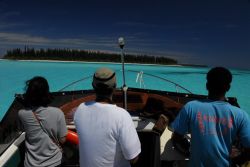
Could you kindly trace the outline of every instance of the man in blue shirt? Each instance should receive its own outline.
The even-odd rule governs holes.
[[[189,164],[190,167],[228,167],[234,164],[242,164],[245,162],[250,160],[250,119],[245,111],[226,102],[225,94],[230,88],[230,84],[232,80],[232,75],[230,71],[222,67],[215,67],[208,72],[206,85],[208,92],[208,99],[201,101],[196,100],[187,103],[182,109],[170,127],[174,130],[173,137],[174,142],[178,142],[183,141],[183,136],[189,132],[191,135],[190,159]],[[232,143],[238,138],[243,148],[241,154],[232,157]]]

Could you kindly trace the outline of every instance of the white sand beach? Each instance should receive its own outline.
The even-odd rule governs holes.
[[[57,60],[21,60],[5,59],[0,59],[0,61],[8,60],[9,61],[19,61],[23,62],[21,61],[28,62],[52,62],[56,63],[54,62],[67,63],[82,63],[97,64],[120,64],[122,63],[114,62],[97,62],[81,61],[73,61]],[[184,65],[175,64],[177,65],[171,65],[155,64],[149,64],[133,63],[126,63],[125,61],[125,64],[135,65],[148,66],[165,66],[180,67]]]

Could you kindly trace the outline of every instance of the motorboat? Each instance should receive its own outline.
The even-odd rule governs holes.
[[[187,165],[188,157],[185,153],[188,149],[182,147],[171,140],[172,131],[167,125],[171,120],[172,122],[184,104],[192,100],[198,99],[200,100],[208,98],[204,95],[194,94],[190,91],[179,84],[165,78],[141,71],[124,70],[124,61],[122,61],[123,85],[117,88],[113,97],[113,101],[117,106],[125,108],[130,114],[133,120],[141,142],[142,150],[138,162],[133,166],[138,167],[169,167],[173,166],[178,167],[183,167]],[[23,94],[16,94],[13,102],[5,115],[0,124],[0,166],[9,167],[19,167],[23,166],[25,147],[24,143],[25,139],[25,132],[23,132],[19,129],[20,124],[18,120],[18,111],[24,107],[23,102]],[[51,106],[59,107],[64,113],[67,125],[70,132],[75,133],[76,131],[73,119],[74,113],[76,109],[81,103],[94,100],[96,98],[94,90],[90,89],[74,90],[67,90],[68,88],[92,78],[92,76],[88,76],[71,83],[67,85],[57,92],[52,92],[51,95],[53,99]],[[64,157],[63,158],[63,166],[68,167],[75,167],[79,166],[79,152],[77,143],[73,142],[70,138],[63,146]],[[172,84],[176,91],[166,91],[154,89],[147,89],[143,82],[143,77],[144,75],[161,80],[161,81]],[[138,88],[126,86],[124,72],[136,73],[136,81],[139,81],[140,87]],[[237,99],[233,97],[229,97],[228,99],[231,104],[238,106]],[[119,42],[121,49],[123,48],[123,40],[119,38]],[[186,135],[187,141],[190,139],[190,136]],[[122,50],[122,60],[124,55]],[[157,84],[153,86],[157,89]],[[73,141],[78,139],[73,137]]]
[[[140,156],[139,161],[136,166],[160,167],[163,163],[166,166],[185,166],[188,160],[181,150],[174,147],[171,138],[172,130],[163,125],[157,128],[157,121],[161,123],[162,117],[167,116],[168,120],[172,121],[179,111],[182,106],[189,101],[196,99],[206,99],[208,96],[193,94],[192,93],[178,84],[161,77],[163,81],[172,83],[174,87],[178,87],[180,89],[184,89],[187,93],[165,91],[140,88],[133,88],[128,87],[126,91],[126,107],[124,103],[124,88],[117,88],[113,97],[113,101],[116,105],[124,108],[124,106],[131,115],[138,133],[142,146],[142,152]],[[0,166],[12,167],[17,166],[22,166],[24,157],[24,147],[25,133],[19,130],[18,111],[23,108],[23,95],[17,93],[14,100],[0,124]],[[52,92],[53,102],[49,105],[61,108],[64,113],[68,129],[74,132],[76,131],[73,120],[74,112],[79,105],[84,102],[95,100],[95,94],[94,90],[84,90],[64,91],[67,87],[83,81],[83,80],[79,80],[80,81],[71,83],[58,92]],[[68,142],[63,146],[64,152],[64,166],[79,166],[79,156],[77,144]],[[237,105],[237,99],[230,96],[230,102]],[[152,77],[158,77],[151,74],[144,73],[143,75],[148,75]],[[142,75],[141,71],[137,75]],[[89,78],[91,77],[85,77],[84,80]],[[129,72],[137,72],[135,71],[126,71]]]

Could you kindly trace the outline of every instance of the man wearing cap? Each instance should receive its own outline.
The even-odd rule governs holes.
[[[74,116],[74,120],[79,138],[80,160],[80,167],[129,167],[131,163],[135,163],[141,150],[141,145],[131,117],[128,112],[112,103],[112,96],[116,86],[116,79],[115,72],[107,68],[100,68],[94,73],[92,85],[96,93],[96,100],[94,101],[82,103],[77,109]]]

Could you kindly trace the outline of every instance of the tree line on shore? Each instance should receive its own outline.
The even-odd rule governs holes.
[[[29,48],[25,47],[24,50],[18,48],[10,50],[8,50],[6,54],[4,56],[5,59],[22,60],[52,60],[73,61],[79,61],[100,62],[121,62],[121,58],[120,54],[103,52],[97,51],[79,50],[69,49],[39,49]],[[178,64],[177,60],[161,56],[162,57],[156,56],[141,55],[131,54],[126,54],[124,58],[125,62],[128,63],[134,63],[161,64],[166,65],[173,64]]]

